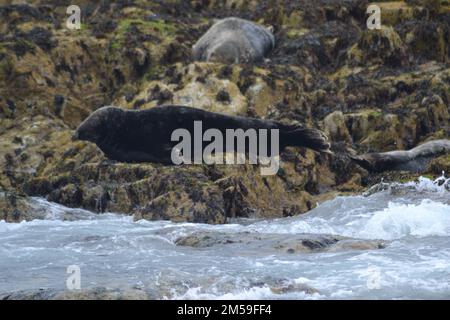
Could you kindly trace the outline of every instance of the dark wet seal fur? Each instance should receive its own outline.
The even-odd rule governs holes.
[[[202,121],[202,131],[212,128],[220,130],[225,140],[226,129],[257,129],[279,129],[279,140],[280,152],[287,146],[305,147],[322,152],[330,152],[327,138],[321,131],[294,125],[287,125],[271,120],[266,120],[228,115],[210,112],[194,108],[179,106],[162,106],[144,110],[125,110],[115,107],[108,106],[99,109],[91,114],[77,129],[74,135],[74,139],[86,140],[95,143],[104,153],[107,158],[122,162],[146,162],[172,164],[171,154],[172,150],[179,142],[170,140],[174,130],[181,128],[187,129],[194,140],[194,121]],[[203,148],[211,142],[203,142]],[[270,143],[268,138],[268,150],[270,150]]]

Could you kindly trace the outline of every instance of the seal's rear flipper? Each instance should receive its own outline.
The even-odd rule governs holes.
[[[322,131],[315,129],[305,128],[301,128],[286,133],[286,139],[287,145],[294,146],[306,147],[320,152],[332,154],[334,153],[330,149],[330,144],[326,135]]]

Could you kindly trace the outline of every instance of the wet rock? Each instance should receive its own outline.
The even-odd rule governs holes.
[[[59,116],[60,116],[63,111],[64,106],[65,102],[65,97],[61,95],[55,95],[54,100],[55,114]]]
[[[289,32],[286,39],[281,43],[273,58],[274,62],[287,63],[300,66],[304,66],[310,69],[321,69],[339,65],[341,53],[344,50],[356,40],[358,36],[358,29],[338,21],[330,21],[317,26],[311,30],[305,30],[301,33]]]
[[[226,219],[222,195],[217,188],[212,187],[205,190],[201,190],[192,189],[188,191],[173,191],[165,193],[151,200],[142,208],[138,209],[135,215],[135,219],[160,220],[170,220],[176,222],[184,222],[207,223],[213,224],[224,223]]]
[[[0,192],[0,220],[5,220],[6,222],[17,223],[23,221],[28,221],[36,219],[43,219],[48,216],[48,212],[34,200],[23,195],[18,194],[13,192]]]
[[[29,32],[25,35],[26,39],[27,39],[32,42],[39,46],[41,49],[46,51],[50,50],[55,47],[56,47],[57,43],[56,42],[52,37],[52,32],[43,28],[39,27],[35,27]]]
[[[417,108],[417,113],[419,117],[418,122],[423,134],[427,134],[438,131],[442,129],[446,128],[447,123],[450,118],[449,108],[445,104],[442,98],[439,95],[425,96],[420,103],[420,108]]]
[[[416,57],[422,60],[429,60],[431,59],[443,62],[448,62],[450,57],[449,52],[449,39],[450,25],[441,25],[434,21],[425,21],[421,20],[413,23],[405,23],[405,26],[400,30],[405,33],[406,43]]]
[[[113,32],[117,27],[117,21],[97,19],[99,20],[94,20],[92,26],[92,31],[93,35],[99,38],[106,37],[107,35],[108,34]]]
[[[271,253],[298,254],[324,252],[331,252],[351,250],[372,250],[385,248],[386,244],[382,241],[376,240],[366,240],[352,239],[340,236],[305,234],[294,235],[288,234],[252,233],[248,232],[236,233],[228,233],[206,232],[198,232],[185,236],[183,236],[175,240],[175,245],[197,248],[207,248],[226,245],[240,247],[244,244],[246,248],[257,248],[258,252]]]
[[[304,292],[304,293],[309,295],[320,294],[320,291],[313,287],[305,283],[299,282],[301,281],[283,280],[281,279],[272,284],[269,280],[267,284],[270,284],[270,288],[273,293],[276,294],[284,294]]]
[[[214,78],[210,78],[203,84],[197,82],[188,84],[181,90],[174,93],[173,99],[174,103],[184,105],[201,108],[206,110],[224,112],[230,114],[244,114],[247,108],[247,102],[240,92],[237,86],[228,80],[221,80]]]
[[[342,112],[337,111],[330,114],[324,119],[324,123],[325,131],[331,139],[332,141],[341,142],[347,142],[351,143],[352,141],[350,134],[346,125],[346,120]]]
[[[432,17],[439,13],[441,9],[441,5],[445,2],[441,0],[406,0],[405,2],[412,6],[417,6],[422,7],[427,10],[427,12],[429,16],[427,17]]]
[[[432,160],[429,165],[429,170],[435,174],[438,175],[443,173],[443,172],[447,174],[450,172],[450,155],[446,155],[442,156]]]
[[[81,207],[83,199],[83,192],[80,188],[73,184],[68,184],[60,189],[52,191],[48,196],[49,201],[61,203],[69,207]]]
[[[331,248],[330,247],[330,252],[338,251],[359,250],[371,250],[382,249],[386,248],[387,244],[385,242],[377,240],[364,240],[346,239],[348,240],[343,240],[339,242]]]
[[[394,26],[405,21],[412,20],[410,19],[416,18],[424,14],[422,7],[415,7],[408,4],[408,1],[397,1],[393,2],[386,2],[378,3],[382,13],[382,24],[392,26]]]
[[[156,85],[151,89],[150,94],[148,97],[149,100],[157,100],[158,104],[162,104],[166,102],[171,102],[171,101],[173,97],[173,93],[168,89],[162,89],[157,85]],[[143,99],[139,100],[137,101],[140,101],[146,101]],[[137,102],[136,100],[135,104],[135,106]]]
[[[216,100],[222,103],[223,103],[227,104],[231,102],[231,98],[228,92],[224,90],[220,90],[222,91],[219,91],[216,97]]]
[[[156,299],[153,294],[140,289],[119,289],[97,288],[89,289],[67,291],[52,289],[44,289],[6,293],[0,294],[0,300],[145,300]]]
[[[364,64],[368,62],[385,64],[388,66],[402,66],[408,63],[405,47],[401,38],[392,27],[384,27],[379,30],[368,30],[364,31],[358,43],[348,51],[349,64]]]

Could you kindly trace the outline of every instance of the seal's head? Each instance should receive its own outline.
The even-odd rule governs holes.
[[[97,110],[90,115],[79,125],[74,134],[72,138],[74,140],[82,140],[89,141],[95,143],[99,143],[112,134],[119,128],[123,120],[123,116],[125,111],[119,108],[115,107],[107,106],[108,107],[103,107]]]
[[[233,41],[226,41],[218,44],[211,49],[207,53],[207,61],[231,64],[235,63],[239,63],[240,51],[238,45]]]

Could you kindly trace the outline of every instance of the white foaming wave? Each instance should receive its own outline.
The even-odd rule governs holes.
[[[414,189],[419,192],[429,192],[446,193],[449,191],[450,183],[450,178],[446,178],[443,172],[442,176],[434,180],[432,180],[426,177],[420,176],[417,181],[413,181],[404,183],[396,184],[400,186],[415,188]]]
[[[250,300],[267,299],[273,296],[272,291],[267,287],[252,287],[254,288],[240,290],[232,293],[226,293],[222,294],[216,293],[203,293],[201,287],[196,287],[192,288],[189,288],[184,294],[172,297],[176,300]]]
[[[5,232],[13,231],[22,228],[21,223],[8,223],[4,220],[0,220],[0,233]]]
[[[311,215],[294,219],[288,222],[282,220],[269,222],[257,223],[248,227],[251,231],[263,233],[294,234],[306,233],[315,234],[333,234],[364,239],[376,239],[391,240],[409,236],[425,237],[426,236],[450,236],[450,205],[426,199],[418,204],[407,204],[389,201],[387,208],[362,215],[356,214],[351,210],[344,213],[336,211],[336,215],[344,215],[339,219],[325,219]]]
[[[224,293],[208,293],[202,292],[202,288],[200,287],[189,288],[184,294],[171,297],[171,299],[178,300],[253,300],[276,299],[292,298],[297,299],[306,299],[311,300],[323,298],[324,297],[317,293],[310,294],[303,292],[297,292],[294,294],[277,294],[272,291],[270,287],[266,286],[260,287],[252,287],[248,289],[236,290],[232,292]]]
[[[63,226],[66,222],[54,220],[38,220],[26,221],[22,221],[18,223],[14,223],[6,222],[5,220],[1,220],[0,223],[0,233],[8,232],[13,231],[24,229],[35,226],[41,226],[58,227]]]
[[[132,218],[128,216],[122,216],[115,214],[102,214],[105,221],[99,219],[85,220],[75,220],[71,221],[67,220],[45,220],[37,219],[29,221],[23,221],[16,223],[11,223],[4,220],[0,220],[0,233],[15,231],[29,228],[38,227],[45,227],[57,229],[57,228],[78,227],[87,227],[97,225],[104,225],[106,221],[110,222],[113,221],[118,224],[132,223]]]
[[[356,232],[352,232],[352,236],[358,236],[362,238],[377,238],[389,240],[397,239],[409,235],[420,237],[431,236],[450,236],[450,206],[446,204],[425,199],[419,205],[409,204],[403,204],[392,202],[389,203],[387,208],[381,211],[374,212],[372,216],[364,224],[362,229]]]
[[[331,234],[335,233],[335,229],[331,226],[329,222],[324,219],[316,217],[308,217],[305,219],[292,219],[288,224],[284,219],[280,219],[273,221],[265,221],[253,224],[247,227],[248,231],[262,233],[285,234],[300,234],[304,233],[311,234]]]
[[[404,199],[387,201],[384,209],[374,207],[374,201],[384,201],[383,196],[378,200],[374,200],[370,197],[358,196],[348,196],[346,197],[338,197],[332,200],[325,202],[307,214],[292,218],[258,222],[246,227],[247,231],[262,233],[291,234],[307,233],[312,234],[331,234],[366,239],[376,239],[391,240],[409,236],[423,237],[430,236],[450,236],[450,207],[448,203],[437,202],[428,198],[419,203],[405,204]],[[389,188],[404,188],[415,193],[432,194],[447,195],[449,191],[450,179],[443,175],[434,181],[425,177],[419,177],[417,181],[393,184]]]
[[[75,208],[70,208],[57,203],[50,202],[43,198],[36,197],[32,197],[32,204],[41,210],[45,210],[46,214],[45,218],[49,220],[60,220],[66,214],[72,214],[79,219],[94,219],[96,216],[96,214],[87,210]]]

